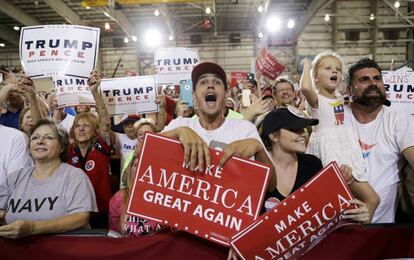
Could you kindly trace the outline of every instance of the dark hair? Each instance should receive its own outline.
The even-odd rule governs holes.
[[[293,92],[295,92],[294,85],[292,82],[286,79],[282,78],[278,79],[277,79],[273,85],[272,89],[273,89],[274,92],[276,92],[276,86],[281,83],[286,83],[290,84],[291,87]]]
[[[358,71],[365,68],[373,68],[377,69],[380,73],[382,72],[382,68],[373,60],[367,57],[365,57],[354,64],[349,68],[348,73],[347,79],[348,85],[349,86],[351,85],[354,79],[354,74]]]
[[[49,119],[42,118],[37,121],[32,127],[29,132],[29,138],[30,138],[36,129],[43,125],[50,126],[53,130],[57,136],[58,138],[59,143],[62,149],[62,151],[60,154],[60,158],[62,162],[65,162],[67,157],[67,147],[69,143],[69,139],[66,130]]]

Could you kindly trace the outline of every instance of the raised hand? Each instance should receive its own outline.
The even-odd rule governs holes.
[[[101,82],[101,78],[98,71],[95,70],[90,73],[90,77],[88,78],[87,83],[89,87],[91,92],[97,92],[98,88],[99,87]]]

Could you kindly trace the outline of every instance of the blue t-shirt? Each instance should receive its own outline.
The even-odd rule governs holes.
[[[2,114],[0,114],[0,124],[5,126],[10,127],[17,129],[19,129],[19,118],[21,110],[15,113],[12,112],[8,110],[6,113]]]

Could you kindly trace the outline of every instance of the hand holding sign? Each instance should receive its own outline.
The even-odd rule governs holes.
[[[28,97],[32,97],[35,98],[36,96],[36,94],[35,85],[33,81],[30,77],[24,76],[19,81],[17,85],[21,87],[21,88],[25,93]]]
[[[99,75],[98,71],[95,70],[90,73],[90,77],[88,79],[87,83],[91,92],[97,92],[99,85],[100,87],[101,79]]]
[[[349,202],[357,207],[356,209],[349,209],[344,211],[342,217],[343,219],[348,220],[352,220],[356,222],[367,223],[370,221],[370,215],[369,210],[366,204],[363,202],[357,199],[353,199],[349,201]]]
[[[223,167],[227,160],[231,158],[232,156],[236,156],[241,158],[248,159],[255,156],[259,151],[263,149],[263,147],[257,139],[251,138],[248,139],[235,141],[231,143],[225,148],[223,157],[221,159],[219,163],[219,167]]]
[[[200,136],[195,132],[191,129],[187,127],[180,127],[162,134],[169,137],[176,138],[181,142],[184,148],[184,160],[186,168],[188,168],[192,171],[204,171],[204,166],[210,166],[211,162],[210,152],[208,146]]]

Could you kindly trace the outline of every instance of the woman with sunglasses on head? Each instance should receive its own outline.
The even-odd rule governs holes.
[[[96,212],[97,210],[94,192],[91,184],[84,172],[79,169],[64,163],[68,138],[65,130],[58,127],[51,121],[47,119],[40,119],[31,129],[29,133],[29,147],[31,155],[35,161],[35,165],[9,174],[6,182],[0,186],[0,237],[15,238],[36,234],[49,233],[60,233],[87,226],[89,219],[90,212]]]
[[[70,135],[74,143],[69,145],[68,152],[69,157],[67,162],[74,166],[82,169],[88,176],[93,186],[96,196],[99,212],[91,216],[90,225],[94,228],[108,228],[108,209],[109,201],[112,196],[110,184],[110,165],[109,165],[111,149],[115,139],[115,136],[110,128],[110,121],[107,110],[98,89],[100,85],[101,79],[97,71],[93,71],[87,82],[96,103],[96,109],[98,116],[91,112],[84,112],[79,114],[75,117],[74,122],[70,130]]]
[[[273,191],[266,193],[264,206],[264,210],[268,211],[275,206],[308,181],[323,168],[321,160],[313,155],[309,154],[305,154],[306,149],[304,128],[318,124],[318,120],[307,118],[303,112],[289,105],[287,108],[279,108],[269,113],[265,118],[263,122],[262,135],[262,139],[266,147],[271,153],[274,165],[277,175],[277,185]],[[357,199],[349,201],[350,203],[356,205],[357,209],[344,210],[343,218],[352,220],[358,222],[369,223],[375,210],[379,203],[379,197],[371,187],[365,183],[354,181],[349,184],[351,190]],[[345,165],[341,165],[341,172],[346,177],[351,176],[352,168]]]

